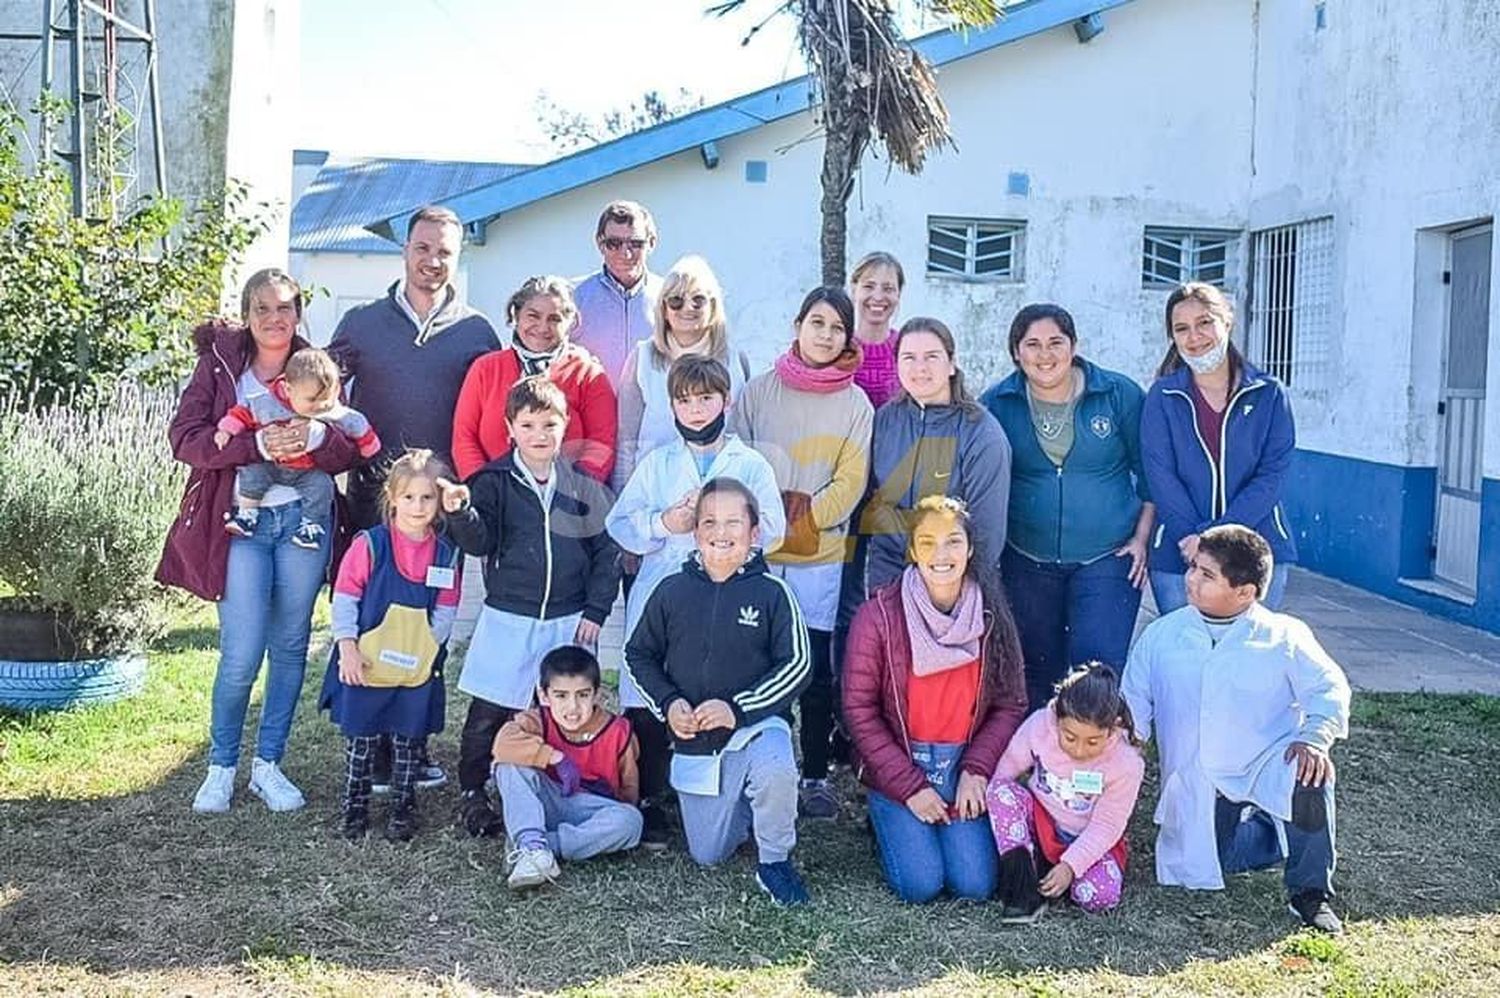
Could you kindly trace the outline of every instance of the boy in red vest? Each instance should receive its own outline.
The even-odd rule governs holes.
[[[546,653],[539,666],[538,706],[521,712],[501,728],[493,744],[494,778],[502,800],[505,824],[511,838],[509,886],[518,890],[532,887],[559,877],[558,856],[569,861],[636,847],[642,833],[637,762],[639,749],[628,720],[605,709],[600,696],[601,671],[594,654],[578,645],[564,645]]]

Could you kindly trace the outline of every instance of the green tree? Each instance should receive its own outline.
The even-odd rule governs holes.
[[[797,18],[799,45],[812,73],[815,114],[820,118],[825,140],[821,179],[821,221],[820,244],[823,283],[837,285],[845,282],[846,210],[857,171],[873,138],[885,149],[891,164],[910,174],[920,173],[928,152],[952,144],[948,114],[938,89],[932,66],[905,40],[898,22],[901,7],[929,15],[948,26],[959,29],[987,25],[1001,15],[1002,0],[853,0],[779,0],[772,12]],[[709,13],[721,16],[750,5],[753,0],[726,0],[709,8]]]
[[[266,204],[248,214],[245,188],[232,184],[223,197],[188,210],[176,199],[150,199],[125,212],[108,208],[103,218],[81,219],[73,216],[69,177],[54,163],[29,163],[25,154],[26,121],[12,108],[0,106],[0,398],[18,398],[28,405],[43,405],[66,399],[83,406],[110,395],[116,383],[127,377],[148,384],[169,384],[183,375],[193,360],[190,327],[219,310],[224,275],[265,227]]]

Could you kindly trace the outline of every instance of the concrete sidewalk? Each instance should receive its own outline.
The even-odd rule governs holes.
[[[1355,688],[1373,691],[1500,694],[1500,637],[1434,616],[1339,581],[1293,567],[1283,610],[1307,622],[1330,655],[1342,666]],[[1142,625],[1156,615],[1148,591],[1142,611]]]

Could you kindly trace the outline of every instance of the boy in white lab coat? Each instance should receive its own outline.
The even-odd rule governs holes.
[[[1231,524],[1205,529],[1190,560],[1186,586],[1190,604],[1151,623],[1130,653],[1122,686],[1141,738],[1156,737],[1161,769],[1156,868],[1160,883],[1202,889],[1222,889],[1224,874],[1284,864],[1292,911],[1309,927],[1337,935],[1343,927],[1329,905],[1335,861],[1334,765],[1328,754],[1335,739],[1347,736],[1351,692],[1344,674],[1301,621],[1259,604],[1271,577],[1272,555],[1266,542],[1251,529]]]

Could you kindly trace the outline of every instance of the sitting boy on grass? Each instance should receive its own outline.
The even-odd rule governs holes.
[[[634,848],[640,840],[643,819],[636,805],[639,791],[637,765],[638,747],[627,720],[606,710],[600,696],[600,668],[594,654],[580,646],[566,645],[551,650],[540,662],[539,706],[517,714],[501,728],[493,744],[494,776],[501,797],[505,823],[514,846],[508,885],[521,890],[559,877],[558,857],[571,861]]]
[[[1248,528],[1227,523],[1204,531],[1185,578],[1189,604],[1149,624],[1130,654],[1122,686],[1141,739],[1155,735],[1160,755],[1161,792],[1157,810],[1156,870],[1159,883],[1220,890],[1225,874],[1285,864],[1284,876],[1292,910],[1307,927],[1335,935],[1343,929],[1329,905],[1335,861],[1334,767],[1328,752],[1336,739],[1347,736],[1351,692],[1343,672],[1299,619],[1266,609],[1260,602],[1272,578],[1272,554],[1265,540]]]
[[[809,638],[800,610],[786,582],[768,574],[763,555],[752,548],[758,538],[758,505],[752,491],[736,479],[720,477],[704,483],[695,503],[697,549],[678,573],[663,579],[650,597],[626,648],[626,659],[654,714],[665,720],[673,737],[672,785],[676,788],[689,852],[704,866],[724,862],[753,832],[760,857],[756,881],[779,906],[802,905],[809,901],[805,885],[789,858],[795,845],[799,774],[792,748],[789,711],[811,679]]]

